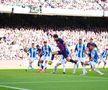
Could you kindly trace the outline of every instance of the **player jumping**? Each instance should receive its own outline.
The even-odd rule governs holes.
[[[55,59],[54,58],[54,55],[63,55],[65,59],[69,62],[75,63],[76,65],[77,62],[69,58],[69,54],[66,49],[66,46],[64,42],[61,38],[59,38],[57,34],[54,34],[53,37],[57,45],[57,47],[61,50],[52,52],[52,56],[51,60]]]

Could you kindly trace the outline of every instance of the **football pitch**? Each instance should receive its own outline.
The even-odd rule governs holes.
[[[62,69],[58,69],[57,72],[57,74],[52,74],[53,69],[48,69],[46,72],[40,73],[35,70],[34,71],[30,70],[26,72],[24,69],[20,70],[21,69],[15,70],[10,69],[8,70],[0,70],[0,90],[108,90],[108,69],[100,69],[101,71],[105,73],[105,75],[104,76],[100,76],[100,75],[92,71],[88,71],[87,75],[85,76],[80,75],[81,73],[81,69],[78,69],[76,75],[73,75],[72,73],[72,69],[68,69],[66,70],[66,74],[62,74]]]

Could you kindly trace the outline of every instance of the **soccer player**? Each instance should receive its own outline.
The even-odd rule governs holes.
[[[38,57],[39,57],[38,64],[38,65],[40,68],[38,70],[39,72],[42,71],[43,67],[42,63],[43,65],[43,61],[41,61],[42,54],[42,50],[39,45],[36,45]]]
[[[29,59],[29,63],[28,70],[30,67],[33,71],[32,63],[34,62],[35,59],[36,61],[37,55],[37,50],[34,43],[32,43],[31,48],[29,48],[28,52],[30,57]]]
[[[102,60],[104,63],[104,64],[103,68],[105,68],[106,64],[106,60],[108,55],[108,49],[107,49],[103,50],[103,52],[101,54],[101,61],[99,61],[98,66],[101,62]]]
[[[93,43],[94,45],[94,47],[98,50],[99,50],[96,44],[94,43],[92,38],[90,38],[90,42],[86,44],[88,45],[87,46],[86,51],[89,51],[85,53],[87,54],[89,58],[89,62],[91,57],[90,54],[91,50],[90,47]],[[89,70],[90,72],[91,70],[92,69]],[[92,68],[92,66],[90,67]]]
[[[76,43],[75,49],[76,55],[76,59],[78,62],[76,63],[81,62],[82,67],[82,71],[83,71],[82,75],[85,75],[87,71],[86,72],[86,68],[84,64],[84,58],[85,48],[85,44],[82,43],[82,39],[79,39],[79,43],[77,45]],[[73,74],[76,74],[76,69],[77,67],[75,63],[74,65],[74,69]]]
[[[96,44],[94,43],[92,38],[90,38],[90,42],[88,43],[87,44],[88,54],[89,60],[91,58],[90,53],[91,51],[90,47],[93,43],[96,49],[97,48],[98,51],[98,48]]]
[[[66,72],[65,63],[66,65],[66,60],[64,56],[62,54],[62,56],[59,62],[54,66],[54,70],[53,74],[57,73],[56,72],[57,67],[60,65],[62,65],[63,69],[63,74],[67,73]],[[69,50],[68,49],[66,50],[69,55]]]
[[[42,55],[41,59],[43,62],[43,70],[44,72],[47,67],[47,62],[50,60],[51,56],[51,51],[52,53],[51,48],[47,43],[47,41],[44,41],[44,45],[42,47],[42,51],[43,55]]]
[[[54,55],[63,55],[65,59],[69,62],[75,63],[76,65],[77,62],[69,58],[69,55],[66,50],[66,46],[64,42],[61,38],[59,38],[57,34],[54,34],[53,37],[56,43],[58,48],[59,48],[59,51],[56,51],[52,52],[52,56],[51,60],[55,59],[54,58]]]
[[[90,51],[91,49],[90,54],[91,57],[89,62],[86,62],[86,65],[88,63],[91,67],[92,65],[91,69],[92,67],[92,70],[100,74],[100,75],[104,75],[104,73],[103,73],[98,69],[95,67],[98,62],[98,53],[96,49],[95,48],[95,44],[93,42],[90,46]]]

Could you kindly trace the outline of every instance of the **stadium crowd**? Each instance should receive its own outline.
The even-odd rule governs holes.
[[[98,45],[100,53],[101,51],[102,53],[103,49],[108,48],[108,35],[107,28],[108,28],[106,24],[107,22],[108,24],[107,19],[99,18],[95,18],[71,17],[60,17],[54,16],[56,17],[42,16],[37,16],[37,17],[26,15],[16,15],[0,14],[0,36],[0,60],[20,60],[24,57],[28,57],[26,53],[25,54],[24,49],[30,48],[32,42],[35,42],[36,45],[38,45],[42,46],[45,39],[46,41],[47,39],[48,44],[51,45],[52,49],[58,49],[56,46],[52,37],[52,35],[56,33],[62,38],[63,38],[69,48],[74,50],[79,38],[82,38],[84,43],[88,43],[90,38],[93,38],[95,43]]]
[[[43,29],[39,29],[27,28],[28,29],[22,28],[18,29],[18,28],[13,29],[11,28],[0,28],[0,35],[1,39],[0,44],[0,59],[3,60],[1,59],[10,60],[14,59],[12,60],[22,59],[24,57],[28,58],[27,57],[26,52],[25,54],[24,49],[26,49],[30,47],[32,42],[35,42],[36,45],[38,45],[42,46],[44,41],[47,40],[49,45],[51,45],[53,50],[56,49],[56,44],[54,42],[53,38],[51,36],[52,34],[57,33],[60,37],[64,39],[67,44],[68,47],[74,50],[75,46],[78,42],[78,39],[81,38],[82,38],[84,43],[86,44],[88,43],[90,38],[93,38],[97,45],[98,45],[100,53],[101,51],[102,53],[103,49],[105,49],[108,45],[108,32],[102,32],[98,33],[98,32],[87,31],[87,32],[83,29],[80,28],[76,29],[70,28],[72,29],[66,30],[66,29],[63,31],[57,31],[59,30],[53,31],[53,29],[48,29],[49,31],[44,32],[44,27]]]
[[[25,6],[29,5],[27,6],[32,5],[38,7],[41,5],[43,8],[56,8],[67,9],[82,10],[102,10],[102,7],[104,7],[106,11],[108,8],[107,9],[108,5],[108,1],[107,0],[103,1],[105,0],[0,0],[0,4],[15,5],[27,5]]]

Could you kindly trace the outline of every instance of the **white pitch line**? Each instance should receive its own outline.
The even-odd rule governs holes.
[[[68,83],[77,82],[100,82],[98,81],[104,82],[108,81],[108,80],[73,80],[71,81],[44,81],[32,82],[1,82],[0,84],[39,84],[43,83],[41,84],[46,83],[58,83],[56,82],[61,83],[68,82],[66,83],[70,82]]]
[[[21,90],[28,90],[30,89],[20,88],[12,86],[2,85],[0,85],[0,87],[8,88],[12,89]]]

